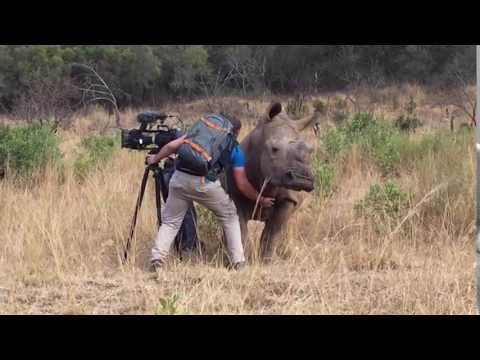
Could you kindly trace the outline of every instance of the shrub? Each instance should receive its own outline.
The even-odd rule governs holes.
[[[301,95],[297,96],[288,102],[286,108],[286,112],[290,115],[295,118],[299,118],[304,116],[307,112],[307,107],[305,103],[305,97]]]
[[[406,113],[401,115],[400,117],[396,119],[394,123],[397,128],[403,131],[408,132],[415,132],[417,128],[421,127],[423,124],[418,118],[416,112],[417,105],[414,100],[414,99],[411,95],[410,99],[405,108]]]
[[[318,99],[313,102],[313,107],[315,111],[321,114],[325,114],[327,110],[327,106],[322,100]]]
[[[395,173],[401,163],[401,155],[395,138],[390,138],[374,147],[374,152],[375,160],[376,164],[384,176]]]
[[[170,297],[160,299],[155,314],[158,315],[183,315],[186,313],[179,307],[178,303],[180,299],[179,295],[175,294]]]
[[[1,172],[10,173],[13,175],[23,177],[30,177],[35,171],[42,170],[50,163],[60,165],[61,155],[59,147],[59,139],[50,127],[38,125],[29,125],[25,126],[11,128],[4,126],[0,126],[0,166]]]
[[[365,113],[357,113],[345,126],[345,131],[350,138],[352,142],[357,141],[357,137],[368,130],[372,128],[376,128],[378,124],[376,120],[372,115]]]
[[[342,129],[333,129],[326,132],[322,138],[323,144],[328,155],[331,159],[335,159],[340,155],[346,150],[349,149],[350,143],[345,133]]]
[[[323,145],[330,160],[336,160],[346,154],[353,144],[358,144],[363,154],[375,164],[383,176],[397,175],[401,167],[418,170],[420,162],[432,154],[443,154],[444,160],[451,157],[448,152],[457,151],[456,142],[463,140],[468,133],[460,131],[452,133],[440,131],[423,136],[420,140],[412,138],[387,121],[380,120],[369,114],[360,113],[355,115],[341,126],[326,132],[322,138]]]
[[[349,118],[348,105],[347,100],[343,99],[338,99],[334,101],[333,110],[333,119],[336,124],[339,125],[343,124]]]
[[[354,209],[357,216],[373,220],[379,224],[388,221],[397,221],[403,214],[407,207],[408,196],[394,181],[389,181],[382,186],[378,184],[372,185],[369,191],[364,199],[355,204]]]
[[[375,121],[365,125],[365,123],[357,124],[357,126],[365,126],[358,136],[358,140],[356,142],[360,143],[364,152],[365,153],[373,158],[373,160],[381,172],[385,176],[395,173],[401,163],[400,144],[403,140],[402,136],[389,125],[385,123],[379,123]]]
[[[335,169],[331,165],[322,163],[317,159],[313,165],[315,180],[315,194],[321,198],[325,198],[329,196],[334,192],[335,188]]]
[[[347,148],[352,144],[359,144],[363,153],[372,159],[384,176],[394,174],[401,162],[400,146],[403,140],[401,134],[394,128],[385,121],[379,121],[370,114],[361,113],[357,114],[337,131],[344,135],[331,135],[326,144],[328,149],[330,146],[330,151],[334,151],[340,148]]]
[[[76,176],[81,179],[85,178],[90,170],[97,168],[109,161],[112,157],[118,145],[118,138],[110,136],[93,135],[83,139],[81,143],[82,150],[74,164],[75,172]]]

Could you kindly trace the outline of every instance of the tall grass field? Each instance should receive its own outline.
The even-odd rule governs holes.
[[[254,259],[243,272],[231,272],[222,265],[225,246],[221,243],[221,230],[212,214],[199,208],[199,235],[207,247],[204,253],[181,262],[173,255],[165,270],[155,277],[147,271],[150,251],[157,233],[153,181],[149,183],[138,223],[130,265],[122,265],[121,256],[128,233],[144,167],[145,153],[120,149],[119,132],[108,130],[109,115],[99,110],[76,120],[73,127],[53,133],[47,128],[4,120],[0,128],[0,166],[4,175],[0,183],[0,314],[374,314],[475,314],[475,196],[476,155],[474,131],[457,126],[452,132],[440,109],[417,97],[418,105],[415,115],[400,106],[391,111],[388,104],[379,105],[378,111],[358,113],[339,105],[321,125],[318,134],[307,130],[304,137],[316,147],[313,165],[317,187],[292,219],[285,243],[273,262],[266,265]],[[249,100],[248,114],[240,104],[238,113],[244,122],[243,137],[255,126],[255,117],[267,108],[264,102]],[[202,103],[171,107],[193,120]],[[250,223],[250,242],[258,240],[263,224]],[[124,126],[134,127],[134,111],[123,113]],[[306,107],[325,107],[321,99],[306,99]],[[289,111],[302,111],[302,107],[289,106]],[[410,98],[398,100],[407,106]]]

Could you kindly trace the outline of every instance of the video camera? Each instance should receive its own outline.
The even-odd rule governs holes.
[[[137,115],[137,121],[140,125],[140,129],[133,129],[129,130],[125,129],[121,129],[121,140],[122,148],[125,148],[135,150],[144,150],[159,151],[164,146],[170,142],[182,136],[181,130],[173,129],[164,124],[165,120],[176,117],[177,116],[156,112],[144,112]],[[154,129],[155,124],[157,124],[156,129]]]

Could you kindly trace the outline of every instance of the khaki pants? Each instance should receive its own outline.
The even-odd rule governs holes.
[[[158,233],[152,253],[152,261],[155,260],[165,261],[169,254],[170,249],[179,230],[188,209],[194,201],[201,204],[212,211],[222,223],[229,252],[231,262],[236,263],[245,261],[243,246],[241,240],[241,234],[238,214],[235,205],[222,187],[219,181],[213,183],[204,181],[199,177],[176,171],[172,177],[169,188],[169,195],[162,216],[162,224]]]

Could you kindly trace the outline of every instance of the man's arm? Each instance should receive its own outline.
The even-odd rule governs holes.
[[[185,135],[180,138],[173,141],[167,144],[161,149],[159,153],[155,155],[151,155],[147,157],[147,162],[149,165],[153,165],[157,163],[158,163],[164,159],[177,152],[180,147],[184,142],[187,136]]]
[[[249,181],[246,175],[245,168],[243,167],[234,167],[233,170],[234,179],[238,189],[244,196],[253,201],[256,202],[258,198],[259,194],[254,188]],[[269,207],[273,206],[275,199],[266,197],[261,197],[259,202],[262,206]]]

